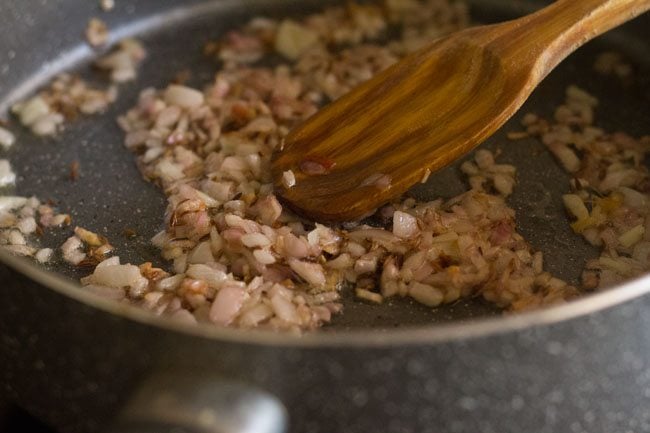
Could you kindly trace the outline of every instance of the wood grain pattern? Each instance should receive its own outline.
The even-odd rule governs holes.
[[[427,170],[435,171],[468,152],[502,126],[520,107],[540,81],[564,58],[590,39],[650,9],[650,0],[560,0],[544,9],[516,20],[494,25],[472,28],[435,41],[429,46],[410,55],[323,109],[289,133],[281,150],[274,155],[272,170],[276,191],[283,201],[299,213],[318,220],[335,221],[359,219],[386,202],[400,195],[422,179]],[[306,174],[300,168],[305,160],[327,160],[334,164],[325,174]],[[297,183],[289,189],[282,184],[282,172],[292,169]],[[380,175],[389,176],[390,182],[367,183]]]

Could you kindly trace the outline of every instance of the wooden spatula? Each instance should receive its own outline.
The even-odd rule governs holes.
[[[440,39],[412,54],[323,109],[289,133],[281,150],[274,155],[272,170],[276,191],[283,201],[299,213],[320,220],[337,221],[359,219],[393,198],[399,196],[429,173],[446,165],[468,152],[501,127],[518,109],[542,79],[564,58],[587,41],[650,9],[650,0],[559,0],[553,4],[533,14],[508,22],[468,29]],[[285,181],[295,176],[295,184]]]

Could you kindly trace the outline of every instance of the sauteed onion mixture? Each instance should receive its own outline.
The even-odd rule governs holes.
[[[125,133],[124,144],[131,151],[144,177],[160,186],[169,201],[162,229],[152,240],[168,267],[122,263],[107,238],[93,232],[99,228],[77,226],[68,240],[59,248],[39,246],[35,233],[58,226],[67,231],[79,223],[36,198],[8,196],[0,198],[0,241],[5,249],[44,262],[63,259],[74,265],[93,266],[93,272],[81,280],[82,289],[183,322],[297,331],[316,329],[342,311],[341,291],[352,290],[361,302],[384,303],[395,297],[409,297],[432,308],[468,297],[480,297],[508,311],[525,310],[566,301],[587,291],[597,290],[649,270],[650,239],[649,176],[643,162],[650,140],[602,130],[594,124],[598,100],[576,86],[570,86],[551,119],[529,114],[522,116],[522,130],[509,134],[511,140],[532,136],[542,141],[572,178],[571,193],[562,197],[574,232],[602,249],[601,257],[588,261],[578,288],[546,272],[542,253],[534,250],[516,230],[516,215],[506,200],[516,186],[517,167],[498,163],[498,155],[479,149],[460,166],[467,179],[467,192],[451,199],[420,202],[406,196],[377,210],[372,226],[363,221],[333,226],[302,219],[285,209],[273,193],[269,167],[271,154],[294,125],[425,43],[470,24],[465,4],[449,0],[386,0],[380,5],[350,3],[297,19],[253,18],[248,24],[205,46],[205,53],[220,60],[214,79],[201,88],[191,88],[178,81],[160,89],[143,89],[135,106],[117,120]],[[73,116],[99,114],[119,96],[119,83],[133,79],[146,51],[138,41],[126,39],[96,64],[110,75],[113,85],[96,90],[74,75],[62,74],[36,96],[13,107],[16,116],[33,134],[56,135]],[[107,29],[95,20],[89,30],[92,43],[103,43]],[[6,186],[16,179],[7,160],[0,161],[0,182]],[[0,125],[0,145],[14,146],[14,134]],[[284,182],[289,186],[296,179],[287,171]]]

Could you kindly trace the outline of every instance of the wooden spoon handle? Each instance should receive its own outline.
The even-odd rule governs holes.
[[[559,0],[551,5],[532,14],[519,19],[511,24],[517,24],[492,41],[494,49],[523,62],[536,60],[537,81],[541,81],[554,67],[575,50],[590,40],[650,9],[650,0]]]

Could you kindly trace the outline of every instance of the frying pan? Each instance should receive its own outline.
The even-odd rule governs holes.
[[[0,251],[0,374],[4,396],[64,432],[129,431],[282,432],[549,432],[650,432],[650,277],[646,276],[562,306],[508,317],[476,299],[432,310],[400,299],[376,307],[345,298],[345,312],[321,331],[301,336],[175,324],[128,306],[96,298],[74,285],[81,271],[59,264],[43,268]],[[63,70],[75,70],[91,80],[98,80],[88,65],[96,54],[83,43],[81,34],[90,16],[100,16],[112,30],[112,41],[134,34],[143,40],[149,53],[136,82],[121,86],[119,101],[103,116],[78,119],[55,139],[38,139],[17,128],[18,144],[7,155],[18,174],[16,194],[52,199],[80,225],[108,236],[125,262],[150,261],[165,266],[147,240],[161,227],[165,203],[161,191],[141,178],[113,119],[134,104],[138,91],[145,86],[162,86],[181,70],[192,69],[192,85],[208,81],[218,66],[201,55],[202,44],[255,15],[300,15],[327,3],[315,1],[224,0],[166,0],[118,1],[114,11],[101,14],[97,2],[65,0],[13,1],[0,1],[0,113]],[[574,83],[599,96],[598,123],[605,128],[640,135],[650,133],[650,16],[643,16],[585,46],[551,74],[522,110],[550,115],[568,84]],[[502,151],[501,161],[518,166],[519,180],[509,204],[517,211],[518,229],[535,248],[544,252],[547,270],[575,284],[586,260],[599,254],[569,229],[560,198],[569,189],[568,177],[535,140],[508,142],[504,132],[515,129],[518,116],[484,145]],[[543,6],[543,1],[470,0],[477,21],[494,22],[519,16]],[[466,188],[455,167],[448,167],[408,193],[420,199],[454,196]],[[596,75],[591,68],[598,52],[618,50],[635,66],[635,79],[632,83]],[[69,163],[79,160],[81,178],[72,184],[68,177]],[[60,243],[69,233],[51,232],[43,238],[45,244]],[[139,233],[134,241],[121,236],[126,227]]]

